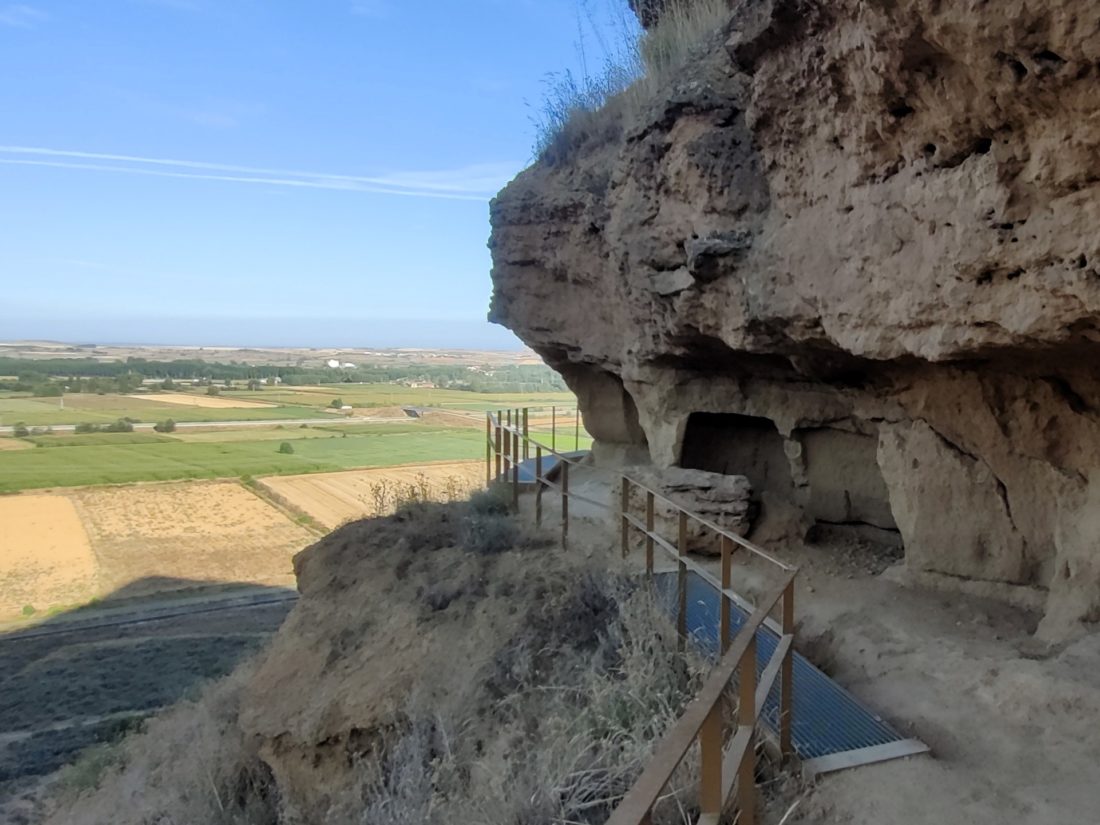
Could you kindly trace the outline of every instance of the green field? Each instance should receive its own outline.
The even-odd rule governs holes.
[[[154,423],[169,418],[183,422],[247,421],[313,418],[318,417],[318,408],[291,406],[256,407],[223,409],[198,408],[115,395],[77,394],[64,396],[64,409],[59,406],[59,399],[41,398],[0,397],[0,424],[7,426],[20,422],[30,427],[42,427],[63,424],[92,423],[110,423],[122,418],[130,418],[136,421]]]
[[[168,436],[145,432],[130,432],[128,433],[92,433],[72,435],[50,435],[36,436],[25,439],[39,447],[78,447],[133,444],[166,443],[174,440]]]
[[[256,392],[242,391],[228,391],[223,394],[229,397],[283,404],[328,406],[336,398],[349,405],[363,407],[407,406],[434,407],[469,410],[485,410],[498,408],[556,404],[575,408],[576,398],[570,393],[486,394],[447,389],[409,388],[392,384],[336,384],[330,385],[276,388]]]
[[[241,434],[238,440],[204,442],[176,440],[147,443],[97,443],[70,449],[39,448],[30,450],[0,451],[0,492],[13,492],[17,490],[119,483],[307,473],[378,467],[429,461],[471,459],[484,457],[484,433],[475,429],[451,429],[413,424],[375,424],[369,433],[359,432],[345,436],[332,431],[326,439],[309,430],[288,429],[273,439],[256,439],[252,433],[220,433],[228,438]],[[278,453],[278,444],[285,440],[293,444],[294,454]]]
[[[104,424],[126,417],[146,424],[171,418],[178,422],[271,421],[320,418],[333,414],[330,405],[335,399],[359,408],[410,406],[472,411],[529,406],[575,408],[575,398],[569,393],[519,394],[481,394],[457,390],[408,388],[391,384],[342,385],[278,388],[261,391],[225,390],[221,397],[268,403],[271,407],[215,408],[194,407],[117,394],[68,394],[61,398],[35,398],[9,393],[0,394],[0,425],[9,426],[20,422],[32,427],[85,423]]]

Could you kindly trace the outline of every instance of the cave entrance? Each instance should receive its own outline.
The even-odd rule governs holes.
[[[808,513],[817,524],[810,538],[827,536],[863,539],[893,550],[886,555],[901,555],[903,546],[890,503],[889,492],[877,459],[878,436],[825,427],[796,430],[792,435],[801,445],[806,478],[809,488]]]
[[[691,413],[687,422],[681,454],[681,466],[688,469],[696,469],[725,474],[742,475],[748,478],[752,486],[754,500],[758,501],[765,490],[790,499],[793,495],[793,484],[788,460],[784,448],[784,440],[774,423],[767,418],[728,413]]]

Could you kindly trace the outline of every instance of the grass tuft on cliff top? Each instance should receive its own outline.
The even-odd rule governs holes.
[[[729,0],[671,0],[657,24],[647,31],[641,29],[625,2],[611,0],[615,6],[610,15],[612,34],[610,39],[598,29],[588,1],[580,0],[578,12],[579,39],[576,46],[581,69],[553,73],[546,78],[544,97],[532,119],[536,129],[535,158],[554,166],[566,162],[577,148],[593,142],[600,146],[618,140],[624,132],[656,98],[698,49],[730,21]],[[587,40],[594,40],[600,53],[595,68],[590,68]],[[585,23],[592,35],[585,38]]]

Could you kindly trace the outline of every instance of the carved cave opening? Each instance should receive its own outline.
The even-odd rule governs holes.
[[[826,535],[838,535],[864,539],[896,550],[899,557],[903,546],[890,502],[889,491],[877,459],[878,436],[826,427],[795,430],[792,436],[801,446],[802,461],[808,490],[807,512],[816,522],[810,538]]]
[[[697,412],[690,415],[687,422],[681,453],[681,466],[688,469],[696,469],[725,474],[745,475],[753,487],[753,498],[758,501],[764,491],[774,492],[789,499],[793,497],[793,482],[787,457],[784,450],[784,440],[773,422],[768,418],[729,413],[709,413]]]

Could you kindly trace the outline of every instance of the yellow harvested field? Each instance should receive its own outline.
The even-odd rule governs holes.
[[[0,451],[13,450],[20,450],[34,448],[34,444],[30,442],[14,438],[0,437]]]
[[[268,408],[278,406],[270,403],[225,397],[189,394],[185,393],[150,393],[152,394],[130,395],[131,398],[147,400],[162,403],[193,407],[216,409]]]
[[[80,603],[95,595],[97,588],[96,563],[89,540],[73,503],[63,495],[17,495],[0,497],[0,619],[12,618],[28,605],[42,611],[52,606]]]
[[[263,584],[289,584],[293,582],[292,557],[315,539],[312,534],[237,482],[189,482],[80,490],[69,493],[85,525],[97,559],[99,585],[105,595],[136,596],[203,585],[248,583]]]
[[[456,462],[438,462],[373,469],[292,476],[266,477],[260,481],[267,489],[292,507],[306,513],[329,529],[349,521],[390,511],[400,501],[409,497],[414,489],[417,496],[437,500],[464,498],[485,483],[485,465],[482,460]]]

